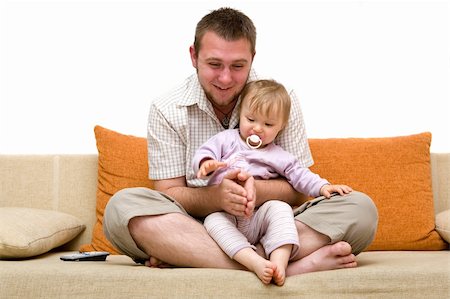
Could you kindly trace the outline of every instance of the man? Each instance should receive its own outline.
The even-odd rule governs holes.
[[[297,207],[305,201],[305,197],[297,193],[285,179],[255,180],[245,172],[230,171],[220,184],[206,187],[206,181],[197,179],[191,165],[195,150],[211,136],[224,129],[237,127],[238,121],[238,112],[235,108],[239,100],[239,95],[247,81],[252,81],[258,78],[251,67],[255,55],[256,31],[252,21],[238,10],[222,8],[207,14],[197,25],[194,44],[190,48],[190,56],[196,73],[169,94],[153,102],[150,109],[148,124],[149,176],[154,182],[155,190],[143,188],[133,188],[121,190],[112,197],[105,210],[104,223],[105,234],[114,246],[137,261],[145,259],[150,267],[165,264],[176,266],[242,269],[241,265],[230,259],[209,236],[199,219],[215,211],[224,211],[237,216],[250,215],[253,208],[271,199],[279,199]],[[286,275],[356,266],[355,256],[371,243],[374,237],[377,221],[376,209],[370,198],[356,191],[346,196],[334,196],[329,199],[319,198],[305,204],[295,211],[296,226],[299,234],[300,247],[296,261],[289,264]],[[299,104],[294,92],[290,91],[292,106],[289,123],[275,142],[297,157],[304,167],[310,167],[312,161]]]

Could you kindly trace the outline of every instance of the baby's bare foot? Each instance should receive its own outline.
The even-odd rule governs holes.
[[[273,276],[273,280],[276,285],[280,286],[284,285],[285,279],[285,269],[281,267],[277,266],[274,271]]]
[[[271,281],[276,270],[276,265],[271,262],[262,258],[261,258],[259,262],[256,264],[254,264],[253,270],[255,273],[260,279],[264,284],[269,284]]]
[[[274,272],[276,269],[276,264],[262,257],[251,248],[244,248],[236,253],[233,257],[236,261],[240,263],[256,274],[261,281],[265,284],[269,284],[271,282]]]

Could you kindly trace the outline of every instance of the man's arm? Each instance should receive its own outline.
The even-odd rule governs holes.
[[[238,178],[239,170],[235,170],[227,173],[223,180],[220,184],[204,187],[196,187],[198,188],[187,187],[185,177],[181,177],[170,179],[153,181],[155,189],[168,195],[177,200],[189,214],[195,217],[203,217],[213,212],[220,211],[225,211],[236,216],[244,216],[247,205],[248,199],[252,197],[255,191],[254,184],[247,184],[246,188],[235,182]],[[253,177],[248,179],[253,181]]]
[[[304,203],[308,199],[306,195],[298,192],[289,184],[285,178],[276,178],[278,179],[262,180],[255,180],[256,190],[256,206],[259,206],[265,202],[272,199],[277,199],[285,202],[293,206],[298,206]]]

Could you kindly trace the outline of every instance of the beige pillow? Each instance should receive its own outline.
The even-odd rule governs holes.
[[[443,239],[450,243],[450,209],[441,212],[436,215],[436,229]]]
[[[13,258],[23,258],[35,256],[46,252],[54,248],[62,245],[76,237],[85,227],[78,218],[68,214],[56,211],[29,208],[11,207],[0,207],[0,258],[4,259]]]

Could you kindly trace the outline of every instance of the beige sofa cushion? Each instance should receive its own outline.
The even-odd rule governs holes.
[[[446,210],[441,212],[436,215],[436,229],[443,239],[450,243],[450,210]]]
[[[357,256],[358,267],[354,268],[326,271],[321,271],[287,277],[285,285],[280,287],[273,284],[264,285],[252,271],[203,268],[151,268],[136,264],[128,257],[121,255],[110,255],[105,262],[65,262],[60,260],[60,256],[69,252],[48,253],[20,263],[5,261],[0,261],[0,298],[96,298],[240,298],[274,299],[279,298],[308,298],[370,299],[389,298],[420,299],[447,298],[450,290],[448,265],[450,261],[450,253],[446,251],[413,251],[378,252],[364,252]]]
[[[46,252],[54,248],[62,245],[76,237],[85,227],[78,218],[68,214],[56,211],[30,208],[10,207],[0,207],[0,258],[6,259],[11,258],[23,258],[35,256]]]

